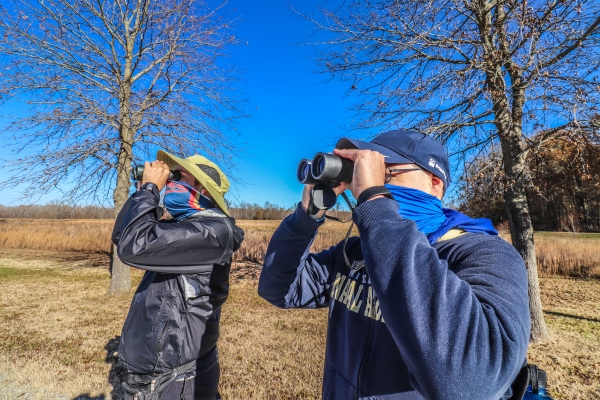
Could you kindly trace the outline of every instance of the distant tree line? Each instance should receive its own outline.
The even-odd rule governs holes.
[[[570,132],[565,131],[546,141],[538,148],[531,152],[528,158],[527,195],[533,225],[536,230],[569,231],[579,231],[596,232],[600,231],[600,145],[596,137],[583,138],[573,137]],[[502,158],[500,152],[494,151],[474,160],[465,171],[461,193],[462,201],[461,209],[471,215],[491,218],[495,224],[501,224],[508,219],[503,193],[506,179],[502,169]]]
[[[49,204],[43,205],[26,205],[10,206],[0,205],[0,218],[22,218],[45,219],[114,219],[114,210],[113,208],[90,205],[91,206],[79,206],[56,202],[50,202]],[[287,208],[273,204],[267,201],[263,206],[253,203],[249,203],[243,202],[229,206],[230,215],[237,220],[281,220],[294,211],[295,206]],[[335,210],[330,211],[330,215],[336,215],[341,219],[345,220],[350,218],[350,213],[346,211],[342,211],[338,203]]]
[[[12,206],[0,205],[0,218],[21,218],[44,219],[114,219],[114,208],[89,205],[91,206],[79,206],[56,202],[50,202],[49,204],[43,205],[22,205]],[[242,202],[229,208],[230,213],[233,218],[240,220],[281,220],[293,212],[293,208],[286,208],[267,202],[262,206],[255,203],[254,204]]]
[[[114,209],[100,206],[75,206],[57,202],[50,202],[49,204],[43,205],[26,205],[10,206],[0,205],[0,218],[21,218],[44,219],[110,219],[114,218]]]
[[[263,207],[255,203],[249,203],[243,202],[229,207],[230,215],[237,220],[281,220],[293,212],[294,208],[285,208],[266,201]]]

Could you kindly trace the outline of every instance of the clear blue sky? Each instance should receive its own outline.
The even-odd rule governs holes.
[[[289,3],[282,1],[261,1],[249,2],[238,0],[231,0],[229,4],[236,9],[235,13],[240,18],[235,31],[242,44],[233,49],[232,56],[245,71],[245,89],[255,107],[254,120],[243,123],[241,130],[248,144],[246,160],[240,163],[239,176],[246,182],[246,186],[235,185],[241,200],[262,204],[266,201],[288,207],[299,200],[303,188],[295,179],[296,167],[301,158],[312,157],[317,151],[329,151],[340,137],[350,134],[361,135],[357,132],[348,133],[339,125],[347,125],[352,114],[347,111],[351,99],[344,99],[345,85],[337,82],[322,83],[329,77],[314,72],[316,66],[310,58],[311,48],[303,45],[314,30],[314,26],[293,13]],[[304,12],[316,11],[320,1],[292,1],[291,6]]]
[[[313,32],[314,26],[293,13],[290,4],[304,12],[318,11],[319,1],[259,1],[229,0],[228,8],[237,21],[233,28],[241,44],[229,48],[230,61],[235,62],[243,71],[241,89],[250,99],[254,119],[244,121],[239,129],[243,136],[239,141],[240,148],[244,149],[234,175],[245,183],[233,182],[229,200],[263,204],[268,201],[288,208],[299,200],[303,187],[295,179],[296,166],[301,158],[311,157],[318,151],[331,150],[338,138],[348,134],[339,126],[348,123],[351,113],[347,111],[351,100],[342,98],[346,87],[338,82],[321,83],[328,77],[312,72],[317,68],[309,56],[311,48],[302,45]],[[0,190],[0,204],[8,205],[22,203],[18,190]],[[61,194],[57,191],[42,196],[38,203],[42,204],[60,199]],[[0,169],[0,181],[8,177],[7,171]],[[1,154],[0,158],[10,157],[9,154]]]
[[[230,0],[228,7],[237,21],[234,32],[241,44],[230,48],[230,61],[235,62],[244,71],[241,89],[249,96],[253,112],[253,119],[244,121],[239,129],[243,136],[239,141],[240,148],[245,149],[236,166],[235,176],[245,184],[234,182],[228,200],[263,204],[268,201],[288,208],[300,200],[302,186],[295,179],[296,166],[301,158],[311,157],[318,151],[330,151],[339,138],[345,136],[368,138],[369,132],[345,131],[341,126],[349,126],[352,112],[347,110],[353,99],[343,98],[347,85],[335,81],[324,83],[329,77],[315,73],[316,66],[311,57],[311,47],[302,45],[314,31],[314,26],[292,12],[290,5],[305,13],[317,13],[320,0],[256,1]],[[15,189],[0,191],[0,204],[13,204],[26,203]],[[38,203],[42,204],[61,198],[60,191],[43,194]],[[7,179],[7,171],[0,169],[0,180]],[[0,158],[10,157],[1,153]]]

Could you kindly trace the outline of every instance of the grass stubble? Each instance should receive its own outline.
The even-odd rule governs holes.
[[[84,260],[66,259],[62,252],[0,249],[0,386],[16,383],[23,390],[10,392],[0,390],[0,399],[12,399],[27,393],[27,399],[111,398],[113,391],[108,378],[112,365],[106,361],[114,355],[105,346],[119,334],[131,300],[131,295],[120,298],[106,296],[109,275],[105,267],[89,266]],[[230,296],[223,310],[219,345],[221,364],[221,393],[225,399],[302,399],[317,398],[320,391],[326,329],[326,310],[278,310],[256,295],[256,273],[248,275],[243,271],[259,266],[240,265],[241,273],[234,271]],[[132,279],[135,287],[139,282],[143,272],[132,268]]]
[[[108,256],[101,246],[95,249],[77,244],[77,228],[93,222],[62,221],[61,230],[71,236],[71,240],[63,240],[59,234],[44,244],[51,250],[27,240],[26,230],[36,226],[52,230],[57,226],[33,220],[21,235],[21,243],[6,241],[8,229],[0,221],[0,387],[12,387],[11,398],[45,399],[110,398],[113,388],[109,380],[114,352],[106,346],[118,336],[132,296],[118,298],[107,296],[108,278]],[[224,399],[308,399],[320,397],[327,315],[326,310],[278,310],[255,294],[260,265],[251,261],[254,253],[260,260],[277,221],[240,221],[247,234],[246,245],[255,252],[240,256],[232,269],[231,294],[223,309],[220,340],[221,390]],[[542,344],[530,345],[528,360],[548,371],[550,392],[557,399],[600,399],[600,280],[557,277],[540,270],[540,283],[546,321],[550,330],[550,339]],[[535,241],[552,243],[553,250],[566,243],[581,244],[577,239],[586,239],[582,253],[589,254],[588,248],[600,246],[599,236],[542,235]],[[343,238],[348,225],[326,225],[314,245],[315,249],[325,248]],[[89,235],[98,237],[111,234],[112,224],[100,222]],[[132,269],[134,288],[141,278],[142,271]],[[597,274],[597,257],[590,259],[591,275]],[[11,243],[21,249],[10,249]]]

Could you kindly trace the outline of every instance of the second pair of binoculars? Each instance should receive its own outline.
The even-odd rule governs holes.
[[[332,208],[337,203],[337,196],[332,188],[337,186],[342,182],[352,182],[354,165],[351,161],[333,154],[319,152],[311,159],[302,159],[299,164],[297,170],[297,178],[300,183],[315,185],[311,191],[311,201],[307,211],[310,215],[314,215],[320,210],[326,210]]]
[[[133,167],[131,172],[131,176],[134,181],[142,181],[143,179],[144,165],[138,165],[134,167]],[[181,179],[181,172],[178,170],[171,170],[169,175],[168,180],[175,180],[177,181]]]

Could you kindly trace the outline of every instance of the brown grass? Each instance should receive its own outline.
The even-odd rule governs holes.
[[[246,261],[262,263],[265,254],[270,240],[275,230],[279,225],[281,221],[238,221],[238,225],[244,229],[245,233],[245,238],[241,248],[234,254],[234,261],[242,262]],[[311,249],[316,252],[326,249],[344,239],[346,235],[347,231],[350,227],[350,223],[343,224],[329,221],[326,222],[320,229]],[[359,234],[355,226],[352,231],[354,235]]]
[[[548,277],[539,279],[545,319],[550,331],[550,339],[544,344],[531,345],[528,354],[529,362],[537,364],[548,373],[550,393],[555,399],[600,399],[600,280]]]
[[[540,276],[549,276],[586,277],[600,278],[600,234],[590,233],[536,232],[534,236],[538,265],[538,271]],[[507,232],[501,232],[501,236],[505,239],[510,242],[510,234]]]
[[[110,239],[114,223],[114,220],[71,220],[49,219],[0,219],[0,248],[12,248],[42,250],[73,251],[109,252],[111,247]]]
[[[89,254],[52,251],[0,249],[0,398],[59,399],[112,397],[114,378],[114,345],[127,312],[131,297],[116,298],[105,296],[108,285],[107,255],[97,255],[88,261]],[[258,297],[256,293],[256,280],[260,267],[255,264],[235,264],[232,270],[231,296],[225,305],[222,316],[222,335],[219,343],[222,367],[221,389],[224,399],[311,399],[320,397],[327,314],[326,310],[279,310]],[[540,279],[545,315],[551,334],[548,343],[531,346],[528,358],[549,372],[550,393],[557,399],[581,399],[600,398],[600,310],[600,281],[552,277]],[[132,270],[135,285],[141,277],[141,271]],[[30,397],[20,397],[26,390]]]
[[[536,245],[536,251],[538,254],[538,267],[540,272],[546,275],[556,275],[578,277],[593,277],[600,278],[600,235],[596,234],[548,233],[545,232],[538,235]]]
[[[110,237],[114,221],[108,220],[4,219],[0,219],[0,248],[97,252],[108,253],[110,249]],[[535,234],[537,256],[540,276],[600,277],[600,234],[584,234],[541,232]],[[241,248],[234,255],[234,262],[244,262],[261,263],[272,235],[281,221],[257,220],[242,220],[237,222],[245,231],[246,236]],[[343,240],[350,225],[326,221],[313,244],[312,251],[319,251]],[[510,234],[502,231],[501,236],[510,241]],[[352,235],[358,234],[355,227]]]
[[[12,399],[29,392],[29,399],[71,399],[77,396],[86,399],[102,396],[120,398],[109,381],[109,376],[114,374],[114,345],[128,310],[131,297],[117,298],[106,296],[109,277],[106,268],[94,267],[99,261],[86,262],[73,253],[69,256],[62,252],[0,249],[0,399]],[[257,265],[246,264],[234,267],[230,298],[223,309],[220,342],[222,377],[221,391],[224,399],[302,399],[317,398],[320,392],[327,316],[326,310],[313,311],[299,310],[284,311],[271,306],[256,294]],[[132,269],[134,287],[141,279],[142,271]],[[20,388],[20,392],[8,392],[9,381]],[[109,258],[104,257],[104,266]]]
[[[46,219],[6,219],[0,219],[0,248],[67,251],[110,252],[111,245],[110,241],[114,220],[68,220]],[[259,221],[249,220],[237,222],[245,231],[246,236],[242,246],[234,255],[234,261],[262,262],[265,253],[270,239],[280,221]],[[321,229],[313,246],[314,252],[327,248],[343,239],[350,224],[342,224],[328,221]],[[353,234],[357,234],[356,227]]]

